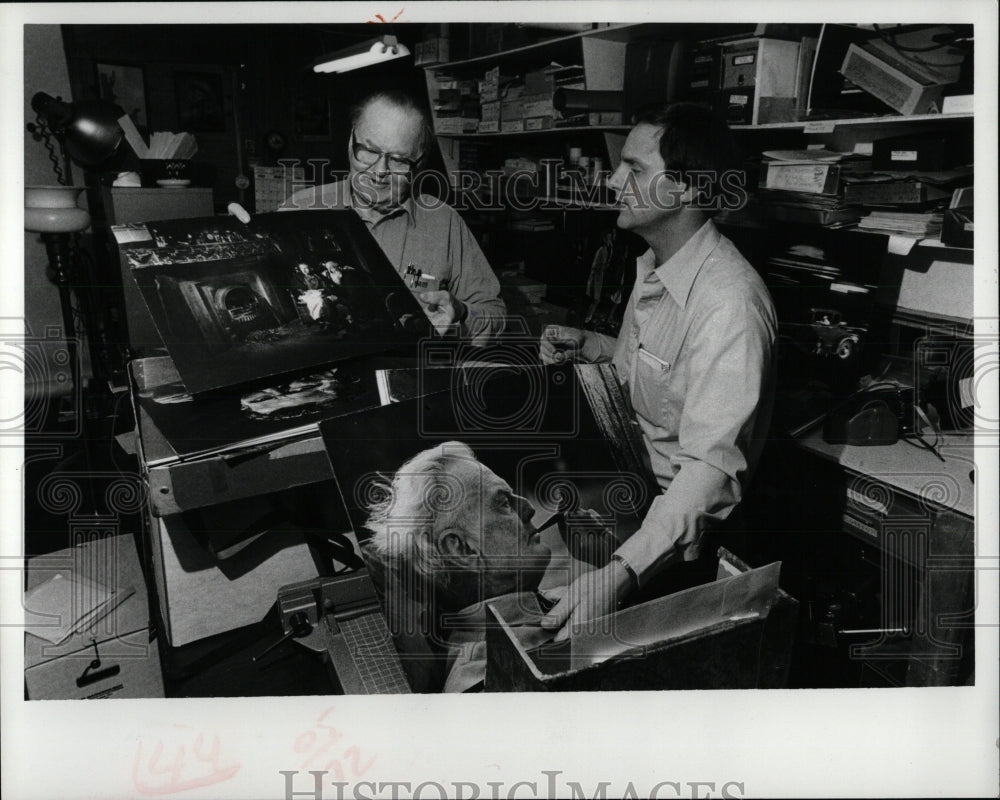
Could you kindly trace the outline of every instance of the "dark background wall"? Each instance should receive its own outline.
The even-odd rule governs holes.
[[[383,33],[371,25],[68,25],[62,28],[73,98],[98,97],[97,63],[111,63],[142,67],[144,74],[148,124],[141,132],[184,130],[178,111],[177,80],[190,73],[213,76],[222,90],[223,121],[222,130],[195,132],[199,148],[196,160],[214,164],[216,205],[221,209],[237,197],[235,177],[247,168],[247,158],[273,164],[276,158],[329,159],[331,169],[345,169],[350,106],[376,88],[395,86],[411,90],[418,98],[427,96],[423,70],[413,66],[412,57],[341,75],[315,75],[309,67],[317,57]],[[329,104],[330,127],[323,132],[297,130],[299,120],[313,118],[324,102]],[[409,25],[396,33],[412,50],[424,34],[424,25]],[[273,130],[282,133],[288,145],[280,155],[266,148],[265,135]]]

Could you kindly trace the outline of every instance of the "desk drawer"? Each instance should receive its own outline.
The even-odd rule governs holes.
[[[913,566],[922,568],[926,562],[930,536],[937,514],[932,507],[898,491],[870,476],[859,476],[846,473],[843,478],[845,502],[841,516],[842,530],[868,544],[874,544],[884,552]]]

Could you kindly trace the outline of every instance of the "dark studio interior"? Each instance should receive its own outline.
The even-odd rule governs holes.
[[[506,691],[653,688],[879,689],[977,686],[976,509],[984,507],[973,436],[996,436],[995,417],[976,400],[976,374],[994,351],[974,322],[974,140],[982,132],[973,110],[976,25],[900,24],[630,23],[446,23],[50,24],[24,26],[25,186],[84,186],[76,202],[90,217],[70,234],[25,230],[23,545],[30,587],[64,564],[99,559],[135,592],[109,601],[133,627],[94,638],[77,630],[56,659],[37,655],[43,640],[26,633],[26,698],[348,695],[364,675],[364,657],[338,669],[317,636],[323,624],[346,635],[360,619],[383,626],[375,599],[348,579],[363,573],[359,491],[340,476],[394,471],[418,440],[441,443],[457,420],[418,398],[455,397],[476,381],[437,385],[444,371],[418,370],[399,351],[419,308],[407,294],[332,305],[321,327],[309,313],[318,273],[297,272],[298,263],[323,264],[348,299],[409,278],[356,222],[340,228],[316,212],[270,214],[296,189],[330,182],[351,168],[352,108],[376,90],[401,89],[429,112],[434,131],[421,171],[421,190],[456,209],[495,274],[508,319],[505,332],[483,352],[431,347],[422,366],[493,359],[508,365],[502,381],[485,378],[468,393],[487,397],[495,436],[468,440],[498,474],[519,475],[498,437],[505,430],[546,431],[565,460],[611,476],[646,458],[629,406],[609,372],[568,384],[531,383],[543,330],[557,324],[618,338],[646,243],[636,232],[616,228],[618,201],[607,185],[635,123],[651,107],[686,102],[709,106],[731,129],[742,183],[712,219],[766,285],[776,311],[776,382],[768,432],[733,524],[719,529],[718,541],[748,573],[781,562],[760,630],[734,621],[652,646],[650,658],[600,665],[568,685],[509,665],[496,685]],[[191,134],[198,150],[141,158],[128,135],[109,152],[79,155],[67,117],[103,102],[119,106],[149,148],[162,132]],[[277,407],[307,368],[330,370],[308,390],[337,393],[350,415],[319,420]],[[314,64],[387,34],[410,54],[342,73],[316,73]],[[560,428],[570,412],[520,413],[521,397],[556,403],[569,385],[584,399],[578,428]],[[80,674],[97,646],[106,666],[122,667],[106,684]],[[129,660],[114,653],[126,641],[141,641],[148,657]],[[389,409],[420,416],[420,434],[405,429]],[[153,245],[122,237],[151,223]],[[183,248],[219,259],[210,273]],[[234,202],[255,220],[245,228],[235,221]],[[522,493],[542,509],[545,490]],[[628,491],[660,492],[654,481]]]

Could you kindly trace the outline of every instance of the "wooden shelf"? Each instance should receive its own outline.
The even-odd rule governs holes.
[[[463,133],[459,134],[445,133],[434,133],[437,138],[458,139],[485,139],[540,135],[550,135],[568,133],[594,132],[599,133],[627,133],[631,130],[631,126],[619,125],[609,125],[605,126],[575,126],[557,127],[528,131],[517,131],[478,133]]]
[[[532,56],[545,49],[557,48],[577,40],[595,38],[610,42],[631,42],[638,34],[641,38],[657,32],[672,33],[674,38],[679,37],[689,40],[699,40],[707,38],[718,39],[730,38],[736,35],[751,35],[756,25],[747,23],[699,22],[642,22],[613,24],[598,28],[545,39],[540,41],[480,56],[437,64],[422,65],[424,69],[430,71],[442,71],[472,67],[524,56]]]
[[[541,50],[550,49],[554,47],[590,36],[596,36],[621,41],[627,41],[629,34],[640,26],[639,22],[594,29],[546,39],[526,45],[472,58],[424,66],[429,71],[447,70],[482,65],[523,55],[532,55]]]
[[[620,211],[618,204],[585,201],[580,199],[575,200],[567,197],[555,196],[519,196],[518,201],[526,206],[530,204],[531,208],[519,208],[510,206],[494,209],[485,209],[507,212],[541,212],[574,208],[601,211]],[[486,193],[480,198],[488,203],[494,199],[490,194]]]
[[[620,207],[616,204],[587,202],[558,197],[539,198],[541,203],[560,206],[562,208],[577,208],[602,211],[619,211]]]
[[[835,127],[846,126],[883,125],[888,124],[935,121],[973,120],[974,113],[955,113],[948,114],[892,115],[869,117],[770,123],[754,125],[730,125],[731,130],[803,130],[811,126],[822,126],[831,124]]]

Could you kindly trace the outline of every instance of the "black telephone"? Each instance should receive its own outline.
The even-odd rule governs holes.
[[[889,387],[864,391],[856,394],[830,412],[824,421],[823,440],[832,444],[869,445],[893,445],[900,437],[915,432],[914,393],[912,389],[900,387]]]

